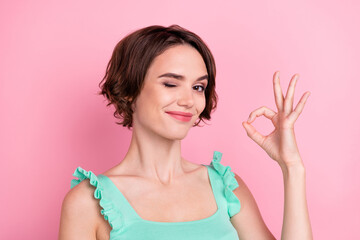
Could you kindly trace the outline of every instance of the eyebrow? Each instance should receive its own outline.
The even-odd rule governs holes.
[[[166,77],[174,78],[178,80],[183,80],[185,77],[183,75],[179,75],[174,73],[165,73],[161,75],[157,78]],[[208,80],[208,75],[205,75],[201,77],[200,76],[197,80],[196,78],[196,81],[200,81],[205,79]]]

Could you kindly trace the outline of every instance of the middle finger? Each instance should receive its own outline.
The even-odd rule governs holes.
[[[284,105],[284,111],[286,114],[290,114],[293,110],[293,106],[294,96],[295,88],[297,81],[299,77],[299,74],[294,74],[289,84],[286,95]]]

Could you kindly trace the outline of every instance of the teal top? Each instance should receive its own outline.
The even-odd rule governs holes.
[[[238,235],[236,230],[230,221],[231,217],[240,211],[240,201],[232,191],[239,186],[232,171],[230,166],[225,166],[220,163],[222,153],[218,151],[214,151],[213,158],[210,165],[203,165],[207,167],[211,186],[218,208],[216,212],[209,217],[200,220],[181,222],[160,222],[145,220],[140,217],[124,196],[115,185],[107,176],[100,174],[97,177],[92,171],[86,171],[79,166],[75,171],[73,176],[79,179],[71,179],[71,189],[85,179],[90,179],[90,183],[94,187],[94,197],[100,200],[99,203],[102,209],[101,213],[111,226],[110,239],[113,240],[117,239],[124,240],[132,239],[163,240],[167,239],[178,240],[198,240],[202,239],[211,240],[239,240]]]

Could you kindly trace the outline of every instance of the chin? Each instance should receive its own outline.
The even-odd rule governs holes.
[[[184,139],[187,135],[189,131],[189,129],[181,128],[176,128],[178,129],[174,129],[167,131],[164,133],[164,137],[165,137],[172,140],[180,140]]]
[[[182,136],[178,135],[169,137],[168,139],[175,140],[179,140],[179,141],[184,139],[187,135],[187,134],[183,135],[180,135]]]

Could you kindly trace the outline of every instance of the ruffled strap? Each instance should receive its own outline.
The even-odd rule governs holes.
[[[79,166],[72,175],[79,179],[71,179],[71,188],[75,187],[78,184],[85,179],[89,179],[91,185],[95,187],[94,196],[96,199],[100,199],[99,203],[102,209],[101,213],[104,217],[105,220],[107,220],[112,228],[111,235],[118,232],[122,229],[123,224],[122,223],[122,215],[118,208],[115,207],[110,199],[107,199],[102,186],[97,176],[91,171],[87,171],[83,169]]]
[[[225,189],[224,194],[228,204],[228,213],[230,217],[231,217],[240,211],[240,209],[241,205],[239,200],[235,194],[234,195],[233,190],[239,187],[238,183],[235,178],[235,174],[231,171],[231,167],[229,166],[225,166],[220,163],[222,155],[222,153],[218,151],[214,151],[213,158],[211,164],[214,168],[219,174],[222,178],[225,186]]]

